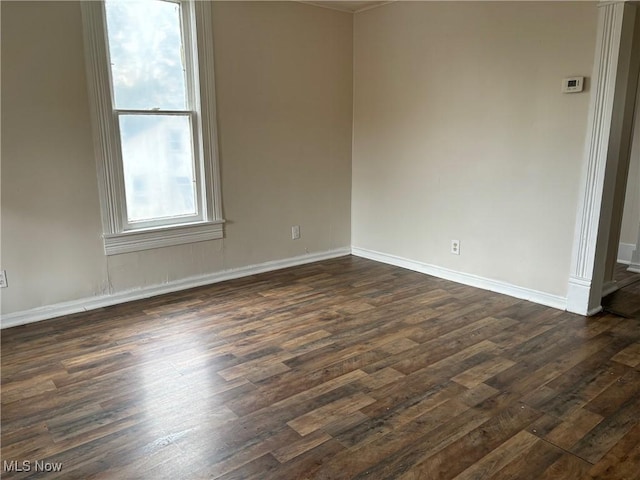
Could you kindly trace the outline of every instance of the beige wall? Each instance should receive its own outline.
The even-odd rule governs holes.
[[[626,192],[624,210],[620,240],[620,243],[631,244],[636,245],[638,238],[638,230],[640,222],[640,85],[639,83],[634,124],[634,132],[627,187]]]
[[[352,73],[352,15],[295,3],[255,2],[215,2],[213,12],[217,98],[224,214],[227,220],[226,239],[108,257],[103,254],[94,156],[90,128],[79,2],[2,2],[2,268],[7,270],[10,287],[2,290],[2,313],[10,313],[62,302],[150,286],[215,271],[350,246],[350,229]],[[297,241],[290,240],[290,226],[300,224],[303,237]]]
[[[560,296],[566,296],[585,140],[589,93],[563,95],[560,91],[561,80],[567,76],[592,74],[596,33],[597,10],[596,3],[520,2],[398,2],[354,15],[354,125],[352,207],[352,245]],[[449,254],[451,238],[461,240],[461,256]]]
[[[107,267],[102,251],[100,235],[101,226],[95,166],[89,118],[83,56],[80,10],[77,4],[34,3],[26,2],[19,4],[2,2],[1,44],[2,66],[1,117],[2,125],[2,183],[1,202],[2,268],[7,270],[9,288],[1,290],[3,313],[99,294],[106,289]]]

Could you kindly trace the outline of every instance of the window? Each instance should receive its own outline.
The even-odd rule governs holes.
[[[88,72],[103,222],[105,251],[107,255],[218,238],[223,236],[218,166],[211,28],[211,11],[209,2],[161,0],[107,0],[103,2],[82,2]]]

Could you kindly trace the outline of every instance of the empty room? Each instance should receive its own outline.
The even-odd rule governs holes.
[[[1,251],[1,478],[122,479],[640,479],[640,1],[204,1],[178,0],[0,1],[1,32]]]

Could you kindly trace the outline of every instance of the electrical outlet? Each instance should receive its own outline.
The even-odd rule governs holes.
[[[451,243],[451,253],[456,255],[460,255],[460,241],[458,240],[452,240]]]
[[[300,237],[300,227],[299,225],[295,225],[291,227],[291,236],[293,240],[301,238]]]
[[[6,272],[6,270],[1,270],[0,273],[0,288],[4,288],[8,287]]]

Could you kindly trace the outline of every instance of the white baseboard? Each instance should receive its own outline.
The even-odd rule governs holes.
[[[636,249],[636,245],[632,244],[620,243],[619,246],[617,262],[624,264],[629,265],[628,271],[636,273],[640,273],[640,263],[635,263],[634,260],[633,255]]]
[[[636,245],[634,244],[620,243],[618,251],[617,260],[618,263],[626,264],[630,264],[632,260],[632,255],[635,249],[636,249]]]
[[[75,300],[2,315],[0,325],[2,329],[26,324],[113,305],[179,291],[224,281],[319,261],[349,255],[351,251],[349,247],[322,252],[309,254],[300,256],[232,269],[205,275],[191,277],[162,284],[106,295]]]
[[[352,254],[361,257],[397,266],[433,276],[478,288],[495,292],[530,301],[547,306],[563,310],[566,309],[567,302],[566,298],[486,278],[471,274],[464,273],[388,254],[356,247],[352,247]]]
[[[566,310],[573,313],[585,316],[593,315],[594,314],[601,310],[601,306],[594,310],[589,310],[589,302],[591,287],[591,281],[580,277],[570,276],[568,284],[567,303]]]

